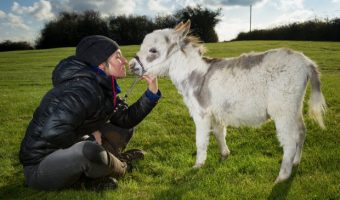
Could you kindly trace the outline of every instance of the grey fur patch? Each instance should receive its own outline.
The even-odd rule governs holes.
[[[266,55],[266,53],[262,54],[246,55],[243,55],[237,58],[230,60],[231,61],[230,66],[239,68],[240,69],[244,69],[249,70],[258,65],[261,63]]]
[[[189,75],[188,80],[188,86],[192,88],[196,88],[194,90],[194,95],[197,100],[202,107],[206,107],[208,104],[210,100],[210,91],[204,88],[208,87],[204,85],[205,81],[205,75],[196,71],[194,71]],[[183,83],[181,84],[186,84],[184,83]],[[185,95],[187,95],[186,93]]]
[[[166,56],[167,58],[168,56],[172,51],[173,49],[176,45],[176,43],[172,43],[174,44],[171,44],[167,51]]]
[[[208,88],[208,83],[213,75],[219,71],[227,68],[233,70],[234,68],[245,69],[249,70],[253,67],[261,63],[266,55],[266,53],[264,54],[248,55],[244,55],[240,57],[228,60],[215,58],[211,58],[203,57],[203,61],[207,63],[209,67],[206,73],[204,74],[194,71],[189,75],[188,79],[188,83],[192,88],[196,88],[194,91],[194,95],[202,107],[206,107],[210,104],[211,100],[211,92]],[[230,108],[231,104],[226,104],[226,109]],[[184,86],[185,82],[181,84]]]
[[[311,72],[312,74],[310,78],[312,87],[312,90],[314,90],[320,93],[321,93],[321,89],[320,74],[318,70],[314,65],[310,65],[309,68],[310,66]]]
[[[222,109],[226,111],[228,113],[230,113],[232,109],[232,104],[230,102],[226,101],[225,101],[222,106]]]
[[[218,62],[223,60],[218,58],[213,58],[203,57],[202,59],[208,64],[212,64]]]
[[[189,79],[189,83],[192,87],[193,86],[201,85],[202,79],[204,75],[196,71],[193,71],[189,76],[188,81]]]
[[[170,40],[168,36],[165,36],[165,40],[167,44],[168,43],[169,45],[170,41]]]
[[[209,66],[209,71],[221,70],[222,69],[231,65],[233,64],[228,60],[216,58],[208,58],[204,57],[202,58]]]
[[[218,71],[224,68],[221,67],[226,65],[222,64],[217,64],[215,65],[210,65],[206,73],[205,74],[194,71],[189,75],[188,79],[190,87],[195,88],[194,93],[194,95],[202,107],[207,107],[211,102],[211,92],[208,87],[208,83],[213,75]],[[220,60],[221,62],[225,62],[224,60]]]
[[[291,49],[285,48],[282,49],[289,55],[294,54],[294,53]]]
[[[215,58],[209,58],[203,57],[203,60],[208,64],[215,67],[219,68],[223,67],[227,67],[230,69],[238,68],[239,69],[244,69],[249,70],[263,62],[264,57],[268,54],[266,53],[262,53],[264,54],[251,54],[243,55],[239,57],[226,60]]]
[[[154,54],[147,56],[146,60],[148,60],[146,61],[150,63],[159,57],[159,53],[154,53]]]

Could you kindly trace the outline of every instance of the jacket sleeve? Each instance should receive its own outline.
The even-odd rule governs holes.
[[[91,92],[83,88],[79,87],[70,89],[64,92],[53,112],[46,120],[42,130],[42,134],[41,137],[45,139],[49,142],[61,148],[65,148],[71,146],[79,137],[76,132],[76,129],[84,122],[85,118],[93,112],[97,103]]]
[[[117,107],[116,107],[112,116],[110,120],[111,123],[119,127],[124,128],[132,128],[141,122],[152,110],[157,104],[158,103],[158,99],[156,100],[149,97],[148,96],[148,91],[146,91],[136,102],[129,107],[122,100],[118,99]],[[159,97],[161,96],[161,92],[158,92]]]

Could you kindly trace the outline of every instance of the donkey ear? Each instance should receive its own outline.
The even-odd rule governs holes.
[[[183,22],[183,21],[179,23],[174,27],[175,31],[179,29],[180,29],[181,25],[182,27],[184,23]]]
[[[177,25],[176,24],[175,31],[175,38],[178,42],[179,41],[186,37],[186,36],[189,32],[190,31],[191,21],[189,20],[188,19],[186,23],[184,23],[182,22]]]

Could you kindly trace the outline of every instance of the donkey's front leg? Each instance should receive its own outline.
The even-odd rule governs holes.
[[[198,168],[202,167],[206,159],[207,155],[207,149],[209,142],[209,135],[211,126],[211,122],[210,117],[194,117],[194,119],[196,127],[196,140],[197,156],[195,166],[194,164],[193,168]]]

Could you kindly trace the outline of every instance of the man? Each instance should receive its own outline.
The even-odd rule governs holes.
[[[143,76],[148,85],[148,89],[134,104],[129,107],[116,95],[121,92],[116,79],[126,77],[125,65],[127,62],[115,41],[103,36],[96,35],[83,38],[77,46],[75,56],[71,56],[63,60],[57,65],[52,74],[53,88],[45,95],[34,113],[33,118],[30,122],[20,148],[20,161],[23,165],[26,185],[40,190],[56,190],[80,184],[86,188],[98,190],[117,187],[117,182],[115,178],[123,176],[127,170],[127,162],[130,156],[143,154],[137,151],[130,154],[120,154],[132,135],[132,128],[144,119],[157,103],[161,95],[158,89],[157,79],[153,77]],[[106,144],[110,151],[103,149],[102,142]],[[90,139],[84,139],[88,134]]]

